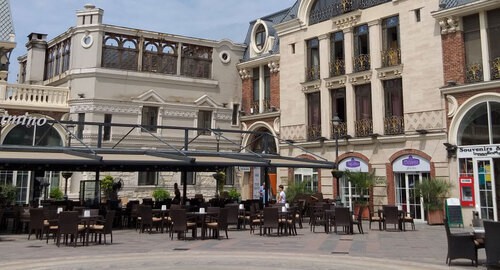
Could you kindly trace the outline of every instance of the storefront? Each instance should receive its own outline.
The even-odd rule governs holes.
[[[351,184],[347,179],[345,175],[340,178],[340,195],[342,202],[342,204],[346,206],[351,207],[353,201],[359,199],[360,195],[357,190]],[[338,167],[339,171],[346,171],[369,172],[369,167],[368,163],[364,160],[357,157],[349,157],[344,159],[339,162]],[[365,191],[364,196],[368,199],[370,195],[369,191]]]

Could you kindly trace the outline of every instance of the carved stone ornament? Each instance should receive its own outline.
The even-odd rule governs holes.
[[[252,77],[251,72],[247,69],[244,68],[239,70],[239,74],[242,80],[247,79]]]
[[[275,61],[268,63],[268,67],[269,67],[271,73],[274,73],[279,72],[280,66],[279,62]]]
[[[441,28],[441,34],[444,34],[453,33],[459,30],[460,30],[458,18],[450,17],[448,18],[442,18],[439,22],[439,24]]]

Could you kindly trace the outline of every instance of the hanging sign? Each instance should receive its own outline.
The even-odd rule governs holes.
[[[404,155],[395,160],[393,164],[393,171],[396,172],[429,172],[430,170],[430,162],[427,160],[415,155]]]
[[[458,146],[457,153],[457,157],[460,158],[467,158],[486,157],[499,158],[500,156],[500,145],[498,144],[494,144],[492,145],[486,145],[464,146]]]
[[[338,170],[341,171],[353,171],[368,172],[368,165],[364,160],[354,157],[349,157],[339,162],[338,166]]]

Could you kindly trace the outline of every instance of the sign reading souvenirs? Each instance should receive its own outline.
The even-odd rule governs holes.
[[[28,112],[24,115],[12,115],[6,114],[2,115],[0,123],[2,125],[6,124],[21,125],[29,127],[32,126],[42,126],[46,124],[47,122],[47,118],[43,117],[28,116]]]
[[[468,158],[485,157],[489,157],[496,158],[500,157],[500,145],[496,144],[492,144],[494,145],[487,145],[465,146],[459,146],[457,152],[457,157],[460,158]]]

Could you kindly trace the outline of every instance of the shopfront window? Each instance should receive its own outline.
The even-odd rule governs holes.
[[[305,182],[306,184],[306,189],[314,192],[318,192],[318,174],[317,169],[307,168],[297,168],[299,169],[295,169],[294,174],[295,183],[297,184]]]
[[[498,102],[488,101],[477,105],[468,111],[460,124],[458,132],[458,145],[472,145],[495,144],[500,143],[500,103]]]

